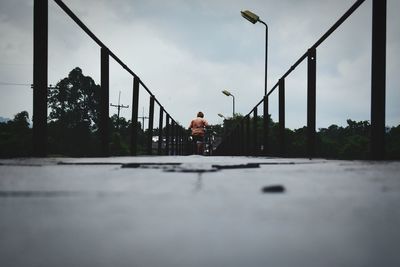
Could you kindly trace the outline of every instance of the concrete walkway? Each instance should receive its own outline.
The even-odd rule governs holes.
[[[0,160],[0,266],[9,267],[118,267],[123,266],[164,267],[251,266],[296,267],[381,266],[400,267],[400,162],[329,161],[325,160],[187,156],[183,157],[127,157],[78,159],[60,158]]]

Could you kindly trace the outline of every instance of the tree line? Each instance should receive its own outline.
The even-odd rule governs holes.
[[[48,118],[48,155],[53,156],[66,156],[83,157],[96,156],[100,154],[100,138],[98,125],[99,119],[100,88],[90,76],[85,76],[80,68],[74,68],[68,76],[59,81],[57,85],[48,89],[48,106],[50,111]],[[345,159],[368,159],[370,123],[366,121],[354,121],[348,118],[346,127],[332,125],[327,128],[322,128],[317,131],[316,156],[324,158]],[[24,157],[32,155],[32,130],[29,123],[29,115],[27,111],[23,111],[15,115],[14,119],[7,122],[0,122],[0,157]],[[119,156],[129,155],[129,147],[132,122],[114,114],[109,120],[110,138],[110,154]],[[303,157],[306,153],[306,126],[295,130],[285,129],[286,151],[286,157]],[[400,159],[400,126],[386,128],[386,155],[388,159]],[[212,125],[210,131],[217,137],[225,138],[243,117],[239,115],[233,118],[224,120],[223,125]],[[269,148],[272,155],[278,155],[279,150],[278,143],[278,124],[270,118]],[[138,121],[138,154],[145,154],[145,138],[150,133],[143,131]],[[259,144],[262,144],[262,117],[257,118]],[[153,137],[158,135],[157,127],[152,133]]]
[[[371,126],[369,121],[354,121],[348,118],[346,126],[339,126],[334,124],[326,128],[320,128],[316,133],[316,157],[334,159],[369,159],[370,152],[369,148],[370,142],[370,130]],[[285,146],[285,156],[290,157],[305,157],[307,150],[307,126],[293,130],[286,128],[284,132]],[[400,125],[393,127],[386,127],[385,136],[386,159],[400,159]],[[273,121],[269,116],[269,121],[270,129],[268,137],[269,148],[268,149],[269,155],[276,156],[280,155],[279,138],[279,123]],[[240,114],[232,118],[224,120],[224,125],[220,133],[224,139],[244,118]],[[257,144],[263,144],[263,117],[261,116],[256,118],[257,126]],[[254,125],[255,118],[251,118],[250,124]],[[253,136],[253,126],[250,129],[250,135]]]

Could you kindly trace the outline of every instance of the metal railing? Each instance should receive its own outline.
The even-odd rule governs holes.
[[[366,1],[364,0],[358,0],[353,4],[331,28],[297,60],[264,97],[234,128],[217,149],[216,153],[219,155],[271,155],[269,143],[269,136],[270,127],[268,109],[268,97],[278,88],[279,98],[279,114],[278,145],[279,149],[278,156],[286,156],[285,123],[285,78],[302,62],[307,58],[307,151],[305,156],[311,158],[315,157],[316,145],[316,72],[317,48],[321,44],[348,18]],[[370,147],[370,158],[378,160],[384,159],[385,153],[385,95],[386,87],[385,83],[386,67],[386,12],[387,0],[372,0],[372,58],[371,67],[372,71],[371,80],[371,124]],[[263,103],[263,119],[262,140],[263,144],[258,144],[258,107]],[[253,113],[253,131],[250,127],[251,120],[250,117]]]
[[[101,143],[101,156],[110,156],[109,143],[110,138],[109,119],[109,61],[111,56],[117,63],[131,75],[133,79],[133,84],[132,115],[131,119],[132,123],[130,151],[130,155],[137,155],[138,151],[138,132],[140,128],[138,123],[139,91],[142,86],[148,94],[150,98],[149,107],[149,121],[148,134],[145,145],[147,154],[152,154],[154,113],[154,106],[156,102],[159,106],[160,110],[159,119],[159,126],[157,150],[157,155],[176,155],[185,153],[186,132],[184,128],[175,121],[141,79],[96,36],[61,0],[54,0],[55,3],[100,47],[101,67],[101,86],[100,113],[99,127]],[[48,68],[48,0],[34,0],[34,42],[33,101],[33,156],[40,157],[46,156],[47,152],[47,106]],[[163,135],[163,123],[164,113],[166,118],[165,127],[166,131]],[[165,137],[165,148],[163,148],[163,141]]]

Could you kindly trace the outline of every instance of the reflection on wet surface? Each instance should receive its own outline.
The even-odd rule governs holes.
[[[198,176],[195,182],[194,190],[192,190],[196,193],[201,191],[203,187],[202,173],[198,173]]]
[[[0,191],[0,198],[40,198],[69,197],[108,197],[119,196],[123,194],[123,192],[100,191],[89,192],[87,191]]]
[[[0,191],[0,196],[1,198],[14,197],[28,198],[33,197],[69,197],[73,196],[73,197],[81,195],[83,193],[78,192],[64,191]]]
[[[57,165],[122,165],[122,163],[116,162],[64,162],[60,161],[62,162],[57,162]]]

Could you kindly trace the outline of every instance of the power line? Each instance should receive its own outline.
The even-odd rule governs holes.
[[[118,105],[113,105],[115,104],[110,103],[110,106],[115,107],[116,107],[118,111],[117,116],[117,129],[119,129],[119,125],[120,111],[123,108],[129,108],[129,105],[125,106],[126,105],[121,105],[120,103],[120,99],[121,91],[119,91]]]
[[[142,122],[143,132],[145,128],[144,124],[144,120],[146,119],[149,119],[149,117],[146,117],[144,114],[144,106],[143,109],[143,114],[142,112],[143,115],[138,117],[138,119],[142,119]]]
[[[4,62],[0,62],[0,65],[11,66],[33,66],[33,63],[12,63]]]
[[[5,86],[9,85],[16,86],[31,86],[31,84],[19,83],[14,83],[4,82],[0,82],[0,85],[4,85]]]

